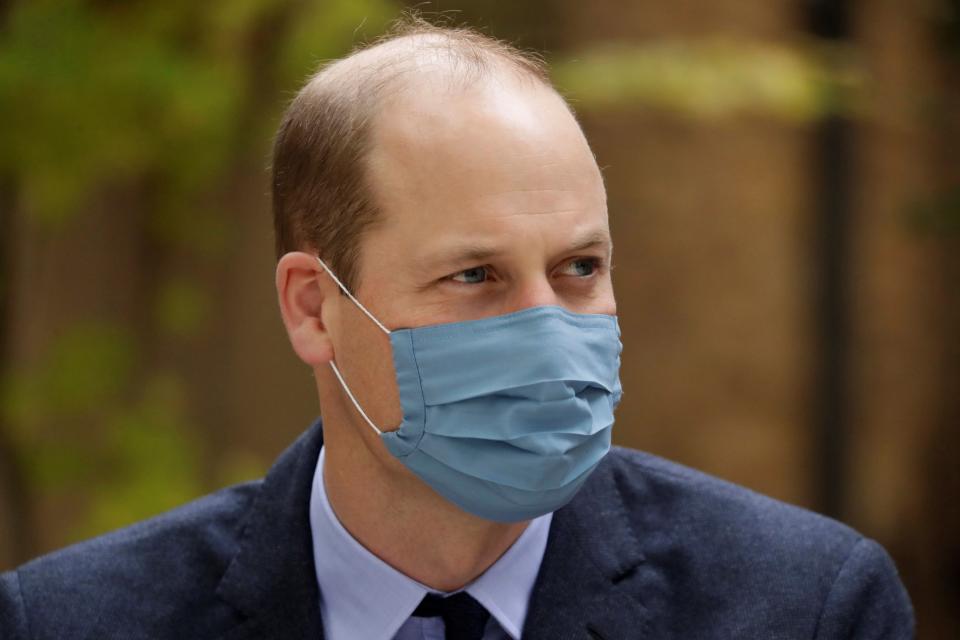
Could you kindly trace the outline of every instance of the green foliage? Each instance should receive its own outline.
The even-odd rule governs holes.
[[[644,105],[698,119],[712,119],[745,113],[770,115],[790,121],[803,122],[852,107],[843,99],[862,83],[862,78],[852,70],[843,51],[826,49],[805,49],[745,40],[707,39],[703,40],[660,40],[637,46],[605,44],[573,58],[555,61],[552,66],[554,78],[561,90],[574,100],[574,105],[588,108]]]
[[[284,40],[284,45],[278,65],[278,74],[282,87],[299,87],[308,76],[313,73],[319,63],[342,55],[349,51],[353,45],[380,34],[398,13],[397,3],[384,0],[329,0],[325,2],[307,3],[301,16]]]
[[[233,166],[232,158],[245,131],[254,78],[249,69],[258,62],[256,28],[278,11],[299,12],[288,21],[290,32],[273,35],[282,41],[272,74],[281,86],[294,87],[319,58],[342,54],[352,41],[355,29],[367,19],[375,34],[394,13],[393,5],[383,0],[340,0],[297,4],[275,0],[219,0],[201,3],[178,1],[113,3],[99,7],[76,0],[35,0],[13,4],[0,48],[0,102],[5,116],[0,122],[0,170],[16,176],[23,207],[39,220],[53,227],[62,226],[98,187],[151,175],[161,179],[161,200],[182,205],[184,199],[208,188]],[[260,135],[269,129],[273,113],[254,114],[256,147],[260,149]]]
[[[154,374],[146,383],[136,401],[110,415],[102,425],[105,436],[99,462],[100,468],[88,488],[88,516],[73,531],[74,538],[83,538],[145,518],[193,499],[204,491],[199,474],[200,444],[186,417],[187,409],[182,384],[175,374]]]
[[[186,280],[174,280],[164,283],[157,295],[155,315],[160,328],[165,334],[186,337],[197,334],[203,325],[209,311],[209,297],[194,281]]]
[[[0,99],[6,116],[0,125],[0,135],[5,141],[0,159],[0,168],[16,175],[24,209],[51,226],[62,225],[98,186],[137,178],[152,170],[164,175],[167,187],[182,195],[207,183],[224,167],[243,89],[240,64],[214,51],[197,52],[190,49],[209,49],[209,42],[187,47],[183,42],[191,16],[184,10],[175,22],[171,13],[177,3],[161,4],[166,9],[134,14],[91,10],[84,2],[39,2],[15,4],[0,58]]]
[[[82,417],[96,417],[102,409],[121,395],[133,369],[136,356],[133,340],[129,333],[114,326],[92,323],[85,323],[69,327],[52,341],[43,357],[31,365],[20,370],[14,370],[4,381],[2,403],[4,421],[17,427],[17,440],[27,445],[38,444],[44,423],[61,423],[63,430],[69,430],[69,421]],[[58,439],[64,434],[57,431],[53,435]]]
[[[220,259],[231,238],[230,216],[217,199],[236,171],[252,162],[262,166],[278,116],[289,96],[322,59],[342,55],[358,37],[377,35],[398,10],[391,0],[329,0],[303,3],[290,0],[234,0],[95,3],[72,0],[24,0],[8,7],[0,43],[0,174],[14,183],[19,211],[33,227],[51,235],[72,232],[74,222],[106,188],[133,186],[142,197],[143,212],[133,212],[158,248],[210,261]],[[0,411],[29,473],[33,493],[53,502],[80,505],[81,520],[60,542],[111,529],[179,504],[209,489],[204,481],[246,479],[263,470],[261,461],[239,450],[220,454],[222,472],[201,474],[203,426],[194,424],[182,377],[175,371],[154,371],[144,365],[138,337],[157,335],[180,340],[200,339],[214,299],[196,280],[157,278],[149,327],[133,330],[122,317],[61,328],[36,360],[9,371],[0,382]]]
[[[224,453],[218,468],[218,480],[220,485],[231,485],[251,481],[263,476],[270,463],[249,451],[231,450]]]

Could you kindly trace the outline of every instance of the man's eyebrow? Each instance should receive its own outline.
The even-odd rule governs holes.
[[[492,245],[484,245],[471,242],[450,246],[433,253],[425,262],[425,267],[434,268],[446,265],[455,265],[466,263],[483,261],[502,253],[502,250]]]
[[[606,247],[608,255],[612,252],[612,241],[608,233],[601,231],[594,231],[589,233],[585,236],[574,241],[565,251],[565,253],[572,252],[581,251],[598,247]]]
[[[494,245],[487,245],[474,242],[467,242],[462,244],[450,246],[435,252],[427,261],[425,266],[430,269],[446,265],[456,265],[483,261],[501,254],[504,250]],[[608,255],[612,252],[612,242],[608,233],[597,230],[576,239],[561,253],[571,253],[604,246]]]

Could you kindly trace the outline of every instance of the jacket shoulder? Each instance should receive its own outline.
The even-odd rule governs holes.
[[[789,552],[805,540],[828,546],[821,549],[826,553],[834,545],[841,554],[862,536],[847,525],[804,508],[783,502],[736,484],[649,453],[615,446],[610,455],[611,468],[620,496],[628,508],[642,508],[666,517],[675,525],[682,525],[679,531],[697,539],[708,528],[711,538],[724,531],[730,536],[717,541],[727,544],[749,544],[754,551]],[[767,544],[755,546],[763,539]]]
[[[752,635],[781,627],[786,637],[837,638],[909,638],[913,636],[913,610],[890,556],[881,546],[843,523],[647,453],[614,447],[607,468],[645,558],[646,576],[654,580],[654,591],[666,607],[682,603],[713,615],[682,617],[691,624],[710,624],[717,637],[761,637]],[[702,629],[688,628],[682,632],[694,635]]]
[[[0,586],[0,636],[16,638],[84,638],[101,620],[118,629],[141,629],[144,637],[165,637],[173,627],[191,629],[217,626],[217,615],[228,616],[228,608],[215,606],[217,584],[238,548],[244,516],[262,481],[256,481],[223,489],[158,516],[37,558],[2,576]],[[187,612],[203,612],[203,619],[190,619]],[[150,630],[163,628],[166,633],[151,635]]]

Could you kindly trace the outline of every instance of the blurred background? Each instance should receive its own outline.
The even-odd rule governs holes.
[[[572,101],[605,174],[616,250],[614,275],[625,345],[616,439],[843,520],[883,543],[893,555],[916,604],[920,638],[960,638],[960,153],[960,0],[719,0],[463,1],[416,3],[429,19],[435,12],[546,55],[559,88]],[[290,350],[276,305],[268,168],[271,138],[285,104],[317,64],[377,35],[410,4],[392,0],[0,1],[0,571],[47,551],[163,511],[224,485],[259,476],[318,413],[311,373]]]

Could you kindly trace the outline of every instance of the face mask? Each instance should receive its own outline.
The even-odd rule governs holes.
[[[618,373],[622,348],[616,316],[601,314],[577,314],[555,306],[534,307],[502,316],[389,331],[344,286],[319,257],[320,264],[358,308],[389,336],[403,416],[398,429],[384,432],[371,421],[353,395],[333,360],[330,366],[360,415],[380,436],[389,451],[435,491],[464,510],[488,520],[511,522],[526,520],[554,511],[570,501],[610,448],[614,411],[622,395]]]

